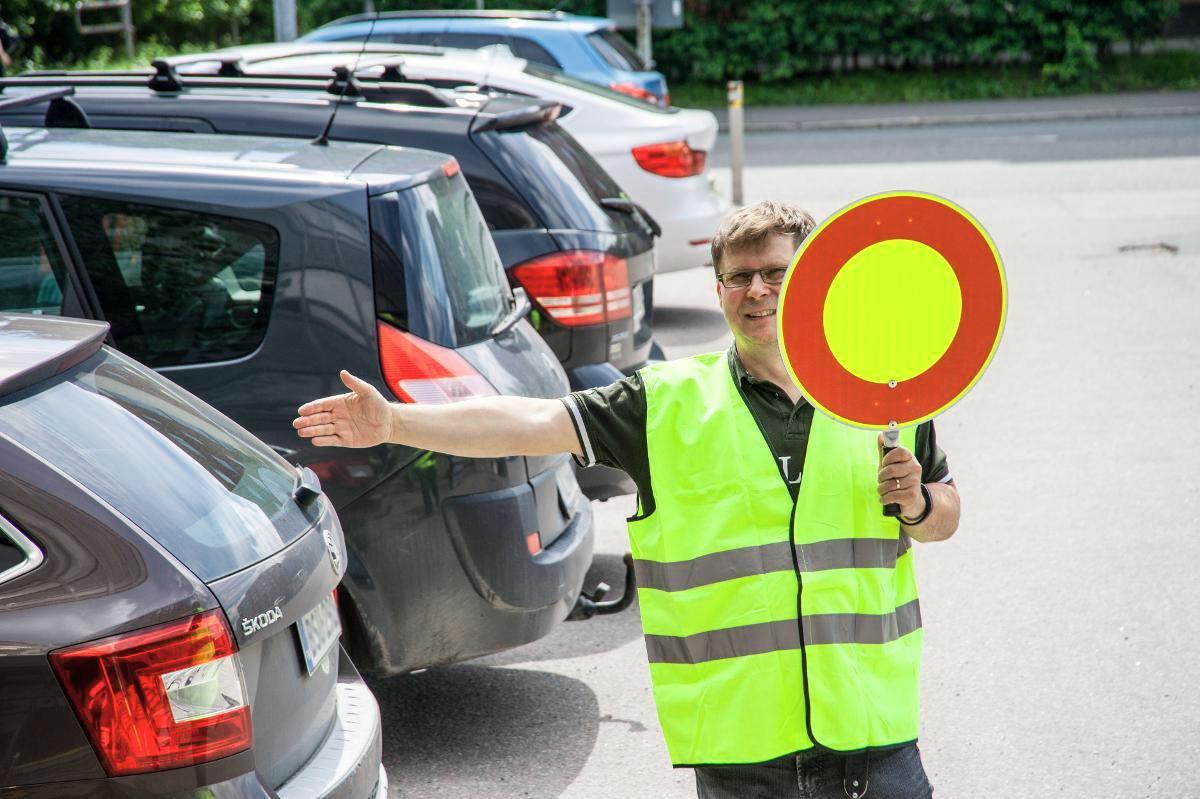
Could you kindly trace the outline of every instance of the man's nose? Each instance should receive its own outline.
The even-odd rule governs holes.
[[[770,286],[764,279],[761,272],[756,272],[751,276],[751,281],[747,289],[747,294],[752,296],[759,297],[764,296],[770,292]]]

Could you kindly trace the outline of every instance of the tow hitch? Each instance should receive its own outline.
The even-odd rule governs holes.
[[[626,569],[624,592],[619,599],[603,601],[603,597],[609,592],[610,586],[604,582],[600,582],[591,594],[581,592],[567,620],[572,621],[588,620],[597,615],[615,614],[629,607],[635,597],[636,585],[632,554],[627,552],[623,558]]]

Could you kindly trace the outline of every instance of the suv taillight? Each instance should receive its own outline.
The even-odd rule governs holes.
[[[530,260],[513,268],[513,274],[541,309],[554,321],[565,326],[582,326],[630,317],[632,313],[632,298],[627,261],[612,254],[588,250],[574,250],[553,253]]]
[[[495,388],[454,350],[431,343],[412,334],[379,321],[377,327],[381,366],[388,387],[396,398],[403,402],[427,404],[444,404],[481,396],[497,395]]]
[[[640,167],[649,172],[666,177],[687,177],[703,174],[706,163],[706,151],[691,149],[685,140],[654,144],[632,148],[632,155]]]
[[[231,633],[220,611],[214,610],[177,621],[51,652],[49,660],[108,774],[114,776],[169,769],[215,760],[251,747],[252,727],[240,661]]]

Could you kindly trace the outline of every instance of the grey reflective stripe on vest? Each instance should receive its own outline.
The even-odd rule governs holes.
[[[665,562],[634,560],[638,587],[669,591],[680,591],[739,578],[791,570],[793,566],[789,543],[785,541],[767,545],[747,547],[710,554],[689,561]],[[836,539],[801,545],[795,549],[801,573],[843,568],[894,568],[898,555],[907,550],[906,535],[896,539],[856,538]]]
[[[654,663],[692,664],[728,658],[797,649],[801,646],[799,632],[795,619],[716,630],[684,637],[653,635],[645,635],[649,662]],[[805,646],[827,644],[880,644],[895,640],[922,627],[918,600],[914,599],[888,614],[823,614],[803,617]]]

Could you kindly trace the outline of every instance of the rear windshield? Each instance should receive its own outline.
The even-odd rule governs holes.
[[[479,137],[498,167],[510,180],[542,218],[546,227],[553,229],[628,232],[637,232],[641,229],[630,215],[601,207],[602,198],[619,198],[623,196],[621,188],[603,167],[562,127],[552,122],[529,127],[486,134]]]
[[[372,251],[377,315],[426,340],[452,348],[477,343],[489,338],[491,329],[508,311],[510,292],[502,262],[472,194],[460,174],[450,179],[440,179],[399,192],[392,192],[371,198]]]
[[[656,103],[634,97],[601,85],[581,80],[558,70],[550,69],[535,63],[527,63],[523,71],[530,75],[616,102],[643,110],[663,114],[678,113],[679,109],[675,107],[664,107]]]
[[[608,64],[616,69],[634,71],[643,71],[647,69],[645,64],[632,46],[614,30],[602,30],[588,34],[587,38],[594,48]]]
[[[295,473],[285,461],[221,414],[149,370],[115,351],[106,349],[51,382],[20,393],[0,407],[0,432],[38,455],[113,506],[174,555],[201,580],[209,582],[266,558],[300,536],[311,524],[291,497]]]

